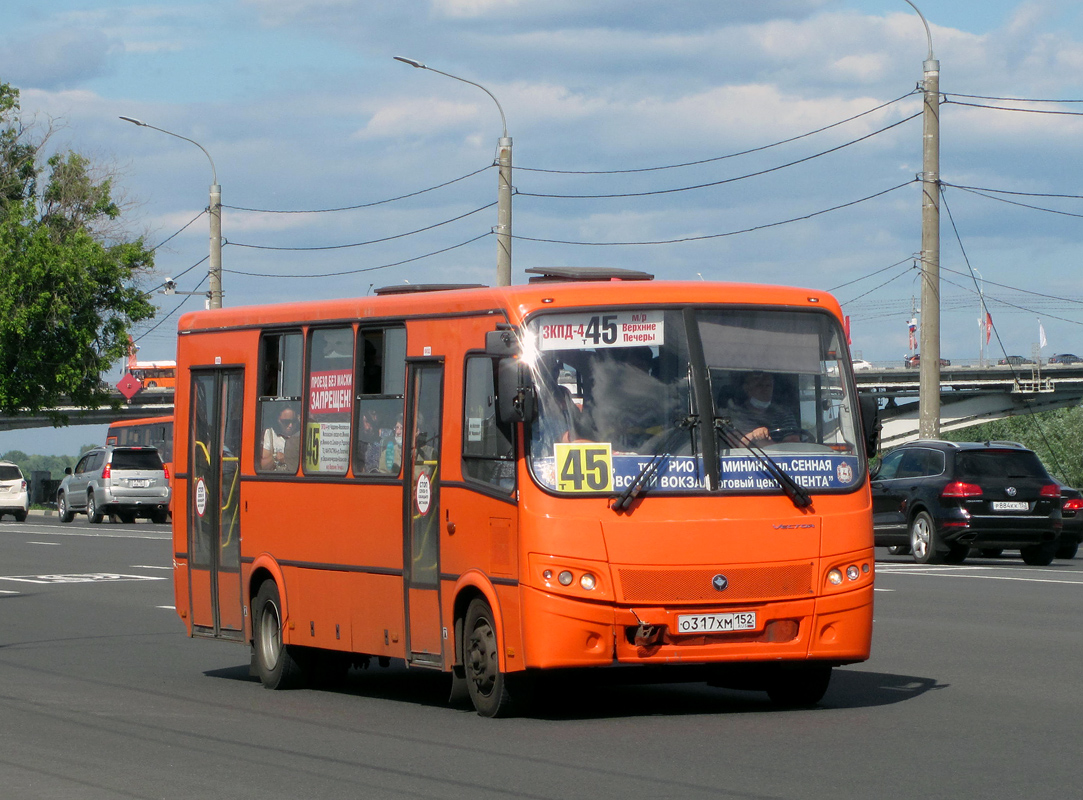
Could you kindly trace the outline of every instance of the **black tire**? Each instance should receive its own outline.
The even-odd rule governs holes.
[[[1056,554],[1057,548],[1056,541],[1042,544],[1029,546],[1021,548],[1021,554],[1023,559],[1026,564],[1034,566],[1047,566],[1051,564]]]
[[[971,548],[966,545],[952,544],[943,559],[946,564],[957,565],[963,563],[969,554]]]
[[[94,524],[100,524],[104,517],[104,512],[97,506],[93,491],[88,492],[86,511],[89,523]]]
[[[988,547],[986,548],[980,548],[979,552],[982,557],[991,558],[995,558],[1002,555],[1004,548],[996,547]]]
[[[21,511],[14,512],[13,516],[16,522],[25,522],[25,521],[29,512],[20,510]]]
[[[1074,559],[1077,554],[1079,546],[1079,542],[1063,542],[1058,547],[1055,554],[1057,559],[1067,560]]]
[[[253,605],[253,628],[255,661],[259,678],[266,689],[285,689],[296,688],[304,683],[304,674],[301,665],[293,655],[293,648],[282,641],[283,619],[279,592],[273,580],[266,580],[261,585]]]
[[[151,521],[156,524],[166,524],[169,520],[169,515],[168,510],[155,510],[151,516]]]
[[[472,702],[478,714],[485,717],[503,717],[513,713],[515,706],[511,683],[508,675],[499,669],[499,642],[491,608],[485,600],[478,598],[471,601],[467,610],[463,632],[463,650],[468,691]]]
[[[814,706],[820,702],[828,689],[832,672],[832,665],[819,663],[802,663],[790,665],[780,665],[769,678],[766,692],[774,704],[786,708],[806,708]]]
[[[943,562],[943,557],[939,550],[939,538],[932,518],[926,511],[919,511],[910,522],[910,548],[915,562],[922,564],[934,564]]]
[[[134,524],[136,520],[136,516],[135,512],[129,511],[125,511],[123,512],[118,512],[117,516],[123,524]]]
[[[57,504],[59,519],[61,523],[70,523],[74,520],[75,512],[70,507],[64,493],[59,493],[57,497]]]
[[[911,552],[909,545],[892,545],[887,548],[890,555],[909,555]]]

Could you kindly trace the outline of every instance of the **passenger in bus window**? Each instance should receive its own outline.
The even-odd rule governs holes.
[[[728,409],[732,424],[742,435],[742,443],[767,444],[774,442],[800,442],[800,428],[794,415],[774,399],[774,377],[770,372],[752,371],[744,374],[736,397],[729,401]]]
[[[292,406],[284,406],[280,410],[275,422],[264,431],[260,464],[260,469],[289,472],[297,472],[300,450],[300,431],[297,411]]]
[[[403,422],[401,415],[396,421],[392,434],[385,438],[381,446],[379,466],[379,471],[384,473],[397,475],[401,467],[403,434]]]
[[[379,468],[380,454],[380,431],[377,411],[373,408],[362,411],[360,429],[358,433],[358,446],[357,463],[361,463],[363,472],[377,472]]]

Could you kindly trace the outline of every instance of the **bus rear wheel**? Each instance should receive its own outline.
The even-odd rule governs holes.
[[[291,648],[282,641],[283,622],[279,592],[273,580],[267,580],[262,583],[253,604],[254,650],[257,672],[264,687],[268,689],[284,689],[295,688],[303,683],[303,669],[291,653]]]
[[[510,676],[501,670],[499,664],[499,645],[493,613],[487,602],[479,598],[472,601],[468,607],[465,619],[463,648],[467,686],[470,698],[478,714],[485,717],[509,716],[515,709]]]

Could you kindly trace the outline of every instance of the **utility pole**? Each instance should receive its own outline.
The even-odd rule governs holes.
[[[928,44],[928,55],[923,64],[923,79],[922,86],[924,98],[923,126],[922,219],[922,260],[919,399],[919,438],[938,438],[940,434],[940,223],[939,190],[939,61],[934,57],[931,33],[927,21],[911,0],[905,0],[920,16],[926,29]]]

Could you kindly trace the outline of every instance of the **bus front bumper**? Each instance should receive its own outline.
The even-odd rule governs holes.
[[[626,607],[586,602],[526,587],[522,590],[525,666],[532,668],[552,668],[632,664],[710,663],[818,659],[840,664],[864,661],[870,654],[873,605],[873,586],[816,598],[744,604],[731,608],[640,606]],[[677,616],[684,614],[709,614],[756,611],[755,630],[707,634],[677,634]]]

